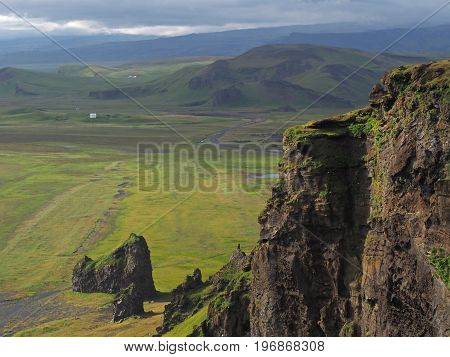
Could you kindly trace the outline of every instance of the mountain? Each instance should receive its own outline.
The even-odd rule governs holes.
[[[147,85],[121,88],[128,94],[135,97],[146,97],[147,103],[197,107],[201,106],[224,107],[268,107],[291,106],[297,108],[305,107],[322,96],[324,97],[314,106],[339,107],[351,107],[364,102],[365,95],[386,70],[396,65],[423,61],[423,58],[398,56],[388,54],[380,56],[363,69],[357,69],[372,58],[373,54],[355,50],[307,45],[269,45],[256,48],[234,58],[219,60],[209,65],[198,68],[186,67],[175,73],[158,79]],[[111,89],[104,91],[92,91],[89,96],[99,99],[115,99],[124,98],[122,91]],[[324,92],[337,85],[354,71],[358,71],[329,95],[323,96]]]
[[[320,33],[311,34],[295,32],[285,37],[276,40],[275,43],[304,44],[315,44],[319,45],[358,49],[375,52],[383,50],[389,46],[406,33],[408,34],[388,49],[392,52],[408,54],[426,53],[431,55],[442,56],[450,54],[450,24],[426,28],[420,28],[407,33],[408,29],[395,29],[348,33]]]
[[[336,24],[304,25],[225,31],[213,33],[190,34],[190,35],[134,41],[111,41],[102,43],[86,44],[81,41],[75,45],[70,42],[62,42],[63,45],[85,61],[91,63],[106,64],[164,58],[202,56],[233,56],[241,54],[255,47],[273,43],[302,43],[304,37],[304,43],[321,44],[342,47],[353,47],[353,37],[347,32],[363,31],[368,29],[358,24]],[[13,66],[29,64],[68,63],[77,61],[61,49],[51,49],[44,47],[30,49],[0,51],[0,66]],[[422,53],[430,51],[449,54],[448,43],[444,42],[448,35],[448,26],[437,26],[428,28],[419,28],[406,37],[408,52],[415,53]],[[356,35],[354,40],[361,49],[370,51],[379,48],[369,42],[375,38],[377,43],[387,43],[408,29],[399,29],[374,32],[360,32]],[[336,41],[342,37],[342,46]]]
[[[109,42],[135,41],[140,40],[147,40],[157,38],[154,36],[126,35],[122,34],[118,35],[104,35],[100,34],[98,35],[70,36],[56,36],[52,38],[65,47],[69,47],[72,48]],[[0,54],[27,51],[50,51],[58,49],[56,45],[43,36],[37,36],[33,37],[29,37],[9,39],[0,39]]]
[[[239,248],[227,264],[198,289],[180,291],[166,307],[161,333],[169,337],[176,330],[190,336],[389,336],[447,336],[449,323],[450,216],[448,211],[449,199],[449,148],[450,60],[419,65],[401,66],[386,74],[370,94],[368,107],[342,115],[288,129],[284,137],[284,156],[280,165],[280,181],[273,187],[272,195],[259,219],[261,228],[259,242],[247,257]]]
[[[187,59],[175,59],[162,62],[150,62],[114,67],[110,67],[95,65],[86,66],[77,64],[61,66],[58,71],[54,72],[32,70],[19,68],[7,67],[0,69],[0,96],[4,99],[21,96],[25,101],[25,97],[46,97],[51,101],[62,96],[71,96],[75,98],[88,98],[90,92],[110,89],[112,86],[95,73],[101,74],[117,85],[121,86],[140,83],[147,83],[154,79],[166,76],[188,66],[196,69],[212,62],[215,58],[189,58]]]
[[[373,58],[373,54],[357,50],[308,45],[268,45],[252,49],[237,57],[217,60],[211,63],[211,59],[188,59],[184,61],[165,64],[146,64],[123,67],[94,67],[121,88],[114,88],[98,76],[93,76],[91,71],[82,66],[63,66],[57,73],[41,72],[7,67],[0,70],[0,93],[3,98],[13,97],[34,98],[47,97],[52,98],[65,96],[106,101],[126,98],[124,92],[150,106],[202,108],[208,107],[227,108],[259,107],[265,109],[295,110],[303,108],[314,102],[314,107],[343,108],[355,107],[365,102],[364,94],[370,90],[382,73],[396,65],[420,62],[425,59],[418,57],[410,57],[386,54],[380,56],[363,68],[358,68]],[[324,92],[336,87],[330,94],[324,96]]]

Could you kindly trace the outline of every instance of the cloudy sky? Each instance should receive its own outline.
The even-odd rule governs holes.
[[[103,0],[78,0],[74,1],[52,0],[0,0],[0,34],[29,34],[29,27],[13,13],[18,13],[43,30],[53,34],[84,33],[116,33],[167,36],[179,35],[188,33],[218,31],[231,29],[298,24],[308,24],[338,22],[356,22],[364,24],[394,25],[414,24],[443,5],[449,0],[267,0],[130,0],[123,1]],[[450,5],[433,18],[434,23],[450,22]],[[8,5],[13,11],[4,7],[2,3]]]

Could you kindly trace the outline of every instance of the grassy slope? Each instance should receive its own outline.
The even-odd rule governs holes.
[[[129,80],[130,83],[140,82],[157,79],[158,78],[175,72],[187,66],[200,66],[209,64],[214,60],[208,58],[200,59],[181,59],[178,61],[172,63],[168,61],[160,63],[160,62],[141,63],[118,66],[119,67],[109,67],[97,65],[90,65],[96,72],[111,79],[118,80]],[[58,74],[70,77],[95,77],[96,75],[91,69],[83,65],[65,65],[58,70]],[[135,76],[138,78],[129,78],[129,76]]]
[[[308,94],[311,90],[322,93],[335,86],[343,79],[371,59],[373,54],[355,50],[324,47],[309,45],[272,45],[253,49],[235,58],[214,63],[202,68],[195,72],[185,69],[168,76],[162,77],[141,90],[137,95],[145,96],[150,103],[175,103],[179,105],[198,102],[205,102],[207,106],[212,104],[211,94],[219,90],[233,86],[239,89],[244,94],[241,102],[230,102],[230,106],[246,106],[273,107],[288,104],[298,107],[307,106],[315,96]],[[381,55],[357,74],[347,80],[346,84],[330,95],[349,100],[355,104],[364,103],[368,92],[373,85],[387,69],[403,63],[423,61],[423,58],[403,57],[388,55]],[[261,80],[270,80],[283,81],[303,87],[305,89],[288,89],[268,88],[261,85]],[[193,78],[199,78],[206,84],[194,89],[190,88],[189,83]],[[337,99],[330,97],[337,105]],[[322,102],[321,107],[329,104]]]
[[[161,324],[163,316],[164,306],[167,302],[164,300],[160,300],[153,302],[145,302],[144,307],[146,314],[144,318],[131,318],[119,324],[111,322],[111,308],[110,303],[113,296],[106,294],[83,294],[71,292],[65,292],[58,295],[55,299],[51,301],[52,304],[64,308],[71,306],[74,311],[66,317],[58,316],[37,316],[33,319],[41,318],[36,327],[26,329],[26,325],[22,325],[25,329],[15,334],[15,336],[112,336],[134,336],[138,337],[151,336],[156,332],[156,328]]]
[[[89,124],[76,118],[58,122],[49,112],[47,118],[34,118],[33,113],[8,110],[0,116],[1,131],[0,136],[0,263],[0,294],[21,297],[48,290],[66,290],[70,288],[71,272],[74,263],[84,254],[97,257],[114,249],[133,231],[142,232],[148,239],[155,271],[155,279],[158,289],[165,291],[172,289],[196,267],[200,267],[206,276],[215,271],[226,261],[238,242],[248,249],[253,245],[258,233],[256,218],[263,206],[268,193],[270,180],[265,180],[266,189],[259,193],[230,192],[223,183],[215,193],[195,193],[191,198],[153,225],[154,222],[188,194],[136,192],[136,157],[133,151],[137,142],[142,140],[161,141],[174,140],[173,133],[160,125],[146,124],[131,125],[121,117],[110,123]],[[69,312],[83,305],[80,300],[64,295],[61,304],[62,315],[42,317],[20,325],[21,328],[38,327],[23,333],[29,335],[60,335],[81,334],[118,334],[139,335],[158,322],[146,318],[136,324],[129,322],[118,327],[109,324],[102,309],[104,302],[93,297],[92,306],[75,319]],[[199,139],[223,127],[236,125],[239,119],[166,115],[166,119],[190,138]],[[123,199],[114,198],[119,184],[128,181],[133,186],[125,188],[131,194]],[[257,158],[244,167],[256,172],[264,169]],[[214,162],[222,179],[225,163],[222,159]],[[266,169],[270,172],[276,171],[276,160]],[[95,229],[97,234],[89,235]],[[235,178],[241,177],[238,171]]]
[[[61,67],[57,73],[35,71],[8,67],[0,69],[0,100],[5,103],[11,103],[22,108],[45,109],[60,107],[64,113],[69,109],[73,110],[77,107],[88,112],[96,111],[100,108],[118,107],[123,108],[125,100],[117,101],[112,106],[110,100],[106,103],[90,98],[89,93],[95,91],[112,89],[112,82],[115,86],[126,87],[140,85],[164,76],[168,76],[184,68],[191,72],[195,69],[211,63],[212,59],[207,58],[203,59],[187,59],[174,62],[162,63],[143,63],[111,68],[102,66],[92,65],[93,69],[105,77],[107,81],[98,76],[84,65],[69,65]],[[136,104],[131,105],[136,111]],[[129,78],[135,74],[136,78]],[[146,107],[151,104],[145,103]]]

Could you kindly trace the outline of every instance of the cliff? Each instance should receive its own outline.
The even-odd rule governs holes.
[[[179,288],[166,310],[163,333],[216,336],[446,336],[449,330],[450,290],[450,193],[449,132],[450,110],[450,60],[420,65],[402,66],[386,74],[380,83],[372,89],[367,107],[342,115],[288,129],[284,137],[284,156],[280,166],[280,178],[260,218],[261,232],[258,244],[248,257],[238,249],[227,264],[204,284],[193,290]]]
[[[261,234],[259,242],[253,253],[252,266],[251,302],[249,309],[251,335],[257,336],[445,336],[449,328],[449,267],[450,235],[449,162],[450,60],[430,64],[400,67],[386,74],[370,95],[370,105],[364,109],[287,130],[284,139],[284,157],[280,169],[280,180],[260,218]]]

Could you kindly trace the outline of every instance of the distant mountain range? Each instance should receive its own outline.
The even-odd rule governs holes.
[[[268,44],[315,44],[359,49],[367,51],[377,51],[384,48],[408,30],[406,29],[372,30],[360,32],[361,28],[353,24],[323,24],[325,25],[292,26],[239,30],[142,40],[130,37],[131,41],[124,37],[110,41],[104,38],[77,40],[66,39],[61,43],[86,62],[102,64],[111,63],[122,63],[154,59],[181,57],[208,56],[233,56],[241,54],[252,48]],[[407,54],[423,54],[439,56],[444,56],[450,54],[450,25],[437,26],[417,29],[408,34],[399,43],[392,47],[391,51]],[[69,54],[54,46],[19,47],[11,44],[0,51],[0,66],[10,66],[32,64],[63,63],[71,63],[76,62]]]
[[[113,35],[103,34],[99,34],[97,35],[88,35],[56,36],[51,38],[67,48],[73,48],[91,45],[113,42],[134,41],[155,39],[156,36],[124,35],[126,34]],[[11,53],[15,53],[35,51],[44,52],[57,50],[60,48],[47,38],[39,34],[34,37],[28,37],[8,39],[0,39],[0,55]]]
[[[351,33],[319,33],[311,34],[294,32],[287,36],[276,40],[275,43],[298,44],[311,44],[359,49],[369,51],[378,51],[383,50],[388,47],[390,52],[403,53],[426,53],[430,55],[446,55],[450,54],[450,25],[443,25],[434,27],[417,29],[409,33],[397,42],[397,40],[407,32],[407,29],[393,29]]]

